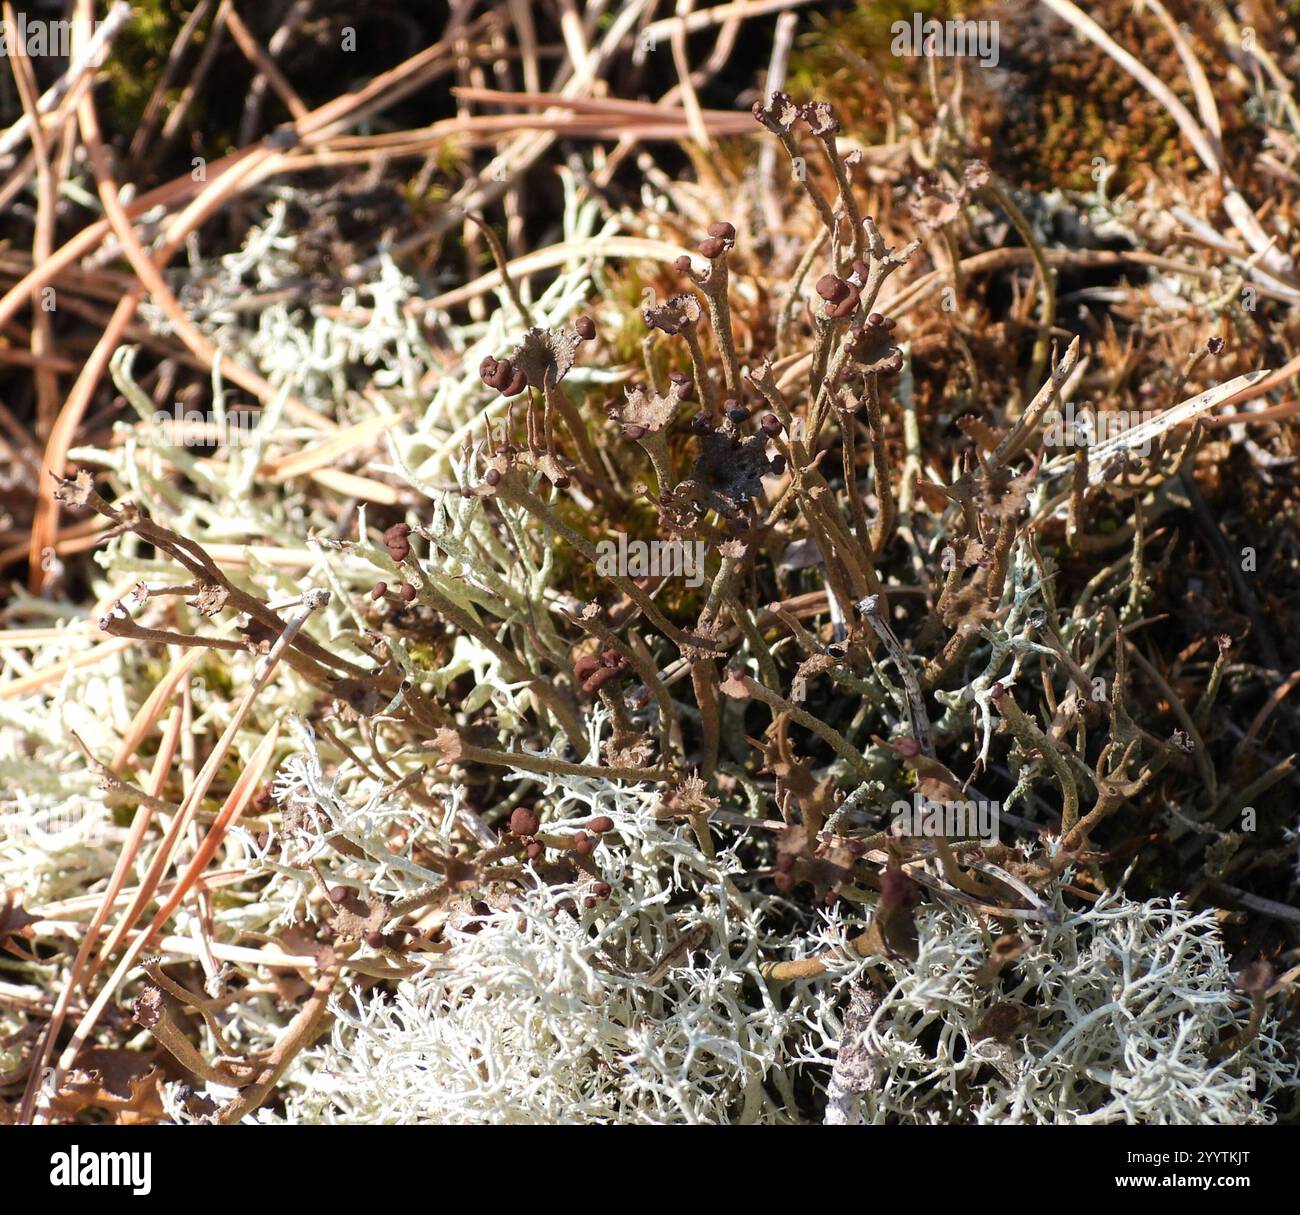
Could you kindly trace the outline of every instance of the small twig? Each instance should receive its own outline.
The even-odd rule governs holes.
[[[102,62],[103,53],[132,17],[132,8],[125,0],[117,0],[105,17],[96,23],[90,38],[56,82],[37,100],[35,108],[38,114],[46,115],[56,107],[65,94],[92,69]],[[33,120],[29,113],[25,113],[0,135],[0,157],[16,149],[28,135]]]
[[[479,763],[537,773],[556,775],[586,776],[608,780],[622,780],[631,782],[662,781],[669,777],[667,768],[645,768],[615,767],[574,763],[556,758],[517,751],[501,751],[480,747],[465,742],[452,730],[444,728],[435,739],[427,740],[422,746],[440,756],[447,763]]]
[[[881,596],[871,595],[861,600],[856,607],[885,647],[896,667],[903,684],[913,733],[924,754],[931,757],[935,755],[934,739],[922,692],[909,658],[895,634],[880,612]]]
[[[329,1008],[329,1001],[340,975],[340,968],[336,965],[326,970],[317,981],[310,998],[268,1055],[258,1079],[220,1110],[214,1120],[220,1124],[237,1123],[254,1111],[264,1102],[298,1053],[316,1041],[328,1026],[332,1018]]]
[[[736,698],[751,697],[764,703],[777,714],[786,714],[799,725],[815,734],[824,741],[865,780],[875,779],[875,773],[860,753],[836,730],[746,674],[733,671],[720,688],[725,694]]]

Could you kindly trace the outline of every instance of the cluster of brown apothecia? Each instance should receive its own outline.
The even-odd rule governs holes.
[[[566,669],[554,670],[549,655],[524,645],[508,654],[492,631],[451,602],[412,565],[410,528],[391,527],[382,538],[393,564],[410,572],[400,592],[492,648],[512,678],[530,684],[542,715],[560,724],[575,750],[585,754],[584,699],[598,697],[611,717],[611,737],[599,745],[606,772],[666,779],[669,792],[693,772],[711,781],[719,761],[719,661],[760,643],[743,603],[749,581],[771,581],[764,550],[773,527],[801,529],[796,520],[779,518],[796,510],[827,565],[832,593],[852,622],[851,603],[869,590],[862,573],[889,535],[869,536],[861,509],[844,519],[822,471],[812,418],[827,413],[852,431],[851,413],[868,406],[881,518],[889,521],[893,492],[874,382],[902,365],[890,318],[871,310],[884,281],[910,254],[887,247],[872,223],[847,200],[831,219],[830,270],[811,287],[800,277],[795,288],[806,298],[812,360],[808,381],[792,399],[762,354],[747,368],[737,352],[729,298],[729,263],[737,242],[737,226],[725,219],[710,222],[691,255],[680,255],[672,265],[687,281],[685,291],[643,309],[645,377],[629,381],[618,397],[603,399],[565,383],[582,344],[598,340],[598,320],[582,314],[568,327],[528,327],[515,350],[482,359],[478,375],[507,402],[478,449],[481,473],[468,472],[460,493],[488,498],[530,518],[529,526],[595,566],[593,542],[574,519],[596,520],[598,532],[627,516],[637,500],[654,506],[660,536],[702,544],[720,560],[699,616],[689,628],[670,620],[649,588],[634,578],[596,569],[637,630],[657,629],[636,640],[605,610],[589,604],[582,637],[573,638]],[[782,848],[775,888],[789,894],[811,874],[819,898],[832,869],[812,837],[805,846]],[[515,808],[507,836],[524,841],[519,860],[540,865],[546,858],[537,808]],[[592,418],[602,413],[613,425],[613,434],[647,456],[654,483],[645,484],[608,448]],[[657,674],[673,660],[665,646],[675,646],[687,662],[695,704],[680,703]],[[824,142],[832,124],[826,106],[807,111]],[[499,266],[514,307],[532,322],[503,261]],[[837,645],[835,662],[861,661],[861,645]],[[457,744],[454,759],[470,764],[481,749]],[[582,837],[564,845],[570,860],[585,856]],[[551,863],[546,869],[560,881],[569,870]],[[563,508],[569,500],[583,505],[582,517]],[[682,423],[691,441],[676,442]]]
[[[509,834],[519,840],[525,841],[524,854],[528,862],[539,863],[544,859],[548,846],[555,850],[570,852],[580,865],[594,850],[596,837],[614,832],[616,824],[611,817],[602,815],[591,819],[583,830],[579,830],[562,840],[556,836],[541,837],[542,822],[540,815],[534,806],[518,806],[512,812],[509,822]],[[613,894],[612,886],[602,879],[597,879],[586,887],[591,892],[584,897],[584,907],[590,909]]]
[[[515,368],[509,359],[497,359],[488,355],[479,366],[480,376],[484,383],[500,392],[505,396],[516,396],[525,390],[527,380],[524,372]]]
[[[574,678],[585,694],[596,694],[607,682],[623,680],[633,673],[627,659],[615,649],[606,649],[599,654],[585,655],[575,661],[573,669]]]
[[[722,218],[674,265],[687,289],[644,308],[644,373],[608,400],[566,381],[583,344],[596,342],[602,327],[588,314],[566,327],[536,326],[500,261],[511,302],[528,323],[516,350],[482,360],[480,376],[497,393],[485,439],[468,453],[460,494],[488,500],[483,518],[499,528],[503,552],[519,542],[520,524],[584,569],[586,603],[534,621],[509,604],[496,614],[479,599],[470,612],[423,573],[410,552],[410,528],[392,527],[383,536],[389,557],[408,576],[399,597],[416,600],[429,618],[475,638],[527,694],[550,743],[549,753],[529,752],[531,769],[571,775],[575,769],[612,780],[660,782],[666,806],[693,783],[688,815],[705,814],[725,766],[768,780],[786,822],[765,875],[782,896],[807,888],[821,905],[848,889],[885,889],[884,913],[904,912],[908,886],[869,867],[859,841],[828,828],[840,799],[869,776],[905,793],[921,760],[930,781],[949,780],[929,720],[928,697],[967,675],[987,624],[998,620],[1037,465],[1015,471],[1029,447],[1037,404],[1002,435],[985,434],[981,459],[965,458],[951,484],[938,485],[898,467],[898,413],[887,400],[889,379],[904,367],[894,319],[877,306],[883,287],[921,245],[890,246],[852,196],[853,157],[837,148],[835,116],[824,102],[799,106],[777,93],[755,113],[802,160],[801,122],[824,147],[828,175],[795,174],[827,228],[826,272],[817,277],[808,256],[794,281],[789,351],[738,350],[727,286],[738,230]],[[671,574],[633,575],[597,560],[598,543],[632,519],[658,543],[698,543],[704,551],[699,596],[660,594]],[[890,564],[907,542],[916,556],[941,528],[963,565],[929,586],[913,561],[903,581],[925,606],[911,617],[912,655],[891,631],[907,615],[862,616],[857,605],[891,595]],[[438,748],[448,763],[509,769],[518,757],[470,745],[468,735],[481,723],[443,712]],[[854,709],[868,694],[904,708],[876,747],[852,741]],[[538,865],[546,858],[537,807],[515,808],[509,834],[516,861]],[[992,705],[1027,750],[1034,735],[1011,697],[998,694]],[[828,748],[849,765],[843,787],[806,778]],[[547,880],[572,880],[584,844],[566,840],[563,863],[549,862]],[[729,699],[764,705],[772,718],[766,729],[745,718],[739,731]],[[610,726],[594,744],[587,719],[589,698],[599,698]],[[1074,847],[1087,844],[1069,794],[1062,817]],[[998,892],[981,878],[964,875],[963,890],[994,901]],[[882,672],[881,646],[897,675]],[[646,461],[625,458],[630,444]]]

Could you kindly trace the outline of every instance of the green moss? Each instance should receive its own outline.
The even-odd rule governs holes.
[[[631,268],[629,273],[617,274],[611,273],[605,298],[615,305],[621,324],[619,329],[610,340],[610,362],[620,364],[639,364],[641,360],[641,343],[649,331],[642,316],[643,292],[647,286],[654,287],[654,283],[646,281]]]
[[[945,19],[954,15],[958,7],[939,0],[882,0],[878,3],[860,3],[834,16],[812,15],[812,30],[798,41],[792,57],[786,88],[795,99],[831,98],[843,122],[859,127],[862,134],[873,135],[869,119],[880,91],[872,81],[864,78],[857,61],[867,61],[884,77],[902,82],[916,63],[891,54],[892,25],[899,21],[912,22],[915,15]]]
[[[890,28],[898,21],[912,22],[915,15],[944,19],[954,14],[954,6],[939,0],[881,0],[877,3],[860,3],[833,17],[813,15],[811,32],[802,38],[791,58],[789,88],[793,95],[824,96],[827,77],[841,72],[849,80],[860,80],[845,54],[846,50],[886,72],[903,73],[906,65],[889,51],[893,36]]]
[[[118,135],[130,135],[140,123],[149,99],[164,68],[168,55],[188,15],[187,8],[180,0],[136,0],[130,21],[118,35],[103,73],[107,99],[105,111],[109,128]],[[205,27],[197,32],[188,51],[191,58],[198,53],[209,35]],[[177,87],[167,90],[168,100],[177,100],[187,77],[180,72]],[[198,119],[201,101],[195,101],[190,110],[191,119]]]

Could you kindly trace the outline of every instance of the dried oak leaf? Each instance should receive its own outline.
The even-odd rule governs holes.
[[[512,360],[516,366],[523,370],[530,386],[538,390],[558,384],[573,366],[581,339],[577,331],[549,330],[533,327],[525,333],[520,350]]]

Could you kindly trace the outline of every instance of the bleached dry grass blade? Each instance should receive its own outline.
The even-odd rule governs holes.
[[[47,1064],[62,1027],[74,994],[84,981],[88,986],[98,971],[103,955],[92,961],[91,955],[103,928],[119,896],[153,818],[153,811],[149,805],[141,805],[137,811],[131,828],[89,926],[85,929],[40,1043],[31,1073],[38,1076]],[[162,792],[178,741],[181,719],[179,712],[174,712],[170,718],[152,770],[148,791],[154,797]],[[172,675],[184,675],[197,653],[173,668]],[[165,694],[169,698],[176,684],[171,681]],[[120,750],[113,767],[118,767],[124,753]],[[165,698],[157,703],[159,712],[166,702]]]
[[[115,773],[121,773],[126,763],[157,724],[181,680],[187,677],[203,656],[203,651],[195,649],[174,664],[158,683],[137,712],[109,767]]]
[[[312,480],[323,487],[341,494],[344,498],[353,497],[387,506],[395,506],[401,499],[401,495],[393,487],[373,479],[335,469],[321,469],[311,474]]]
[[[38,100],[35,108],[38,115],[46,115],[57,106],[62,97],[91,70],[98,66],[109,44],[128,23],[131,16],[131,6],[123,0],[119,0],[95,26],[89,41],[80,49],[62,75]],[[0,156],[6,155],[21,145],[33,126],[31,114],[26,113],[0,136]]]
[[[654,239],[618,236],[607,236],[578,241],[559,242],[542,249],[511,260],[507,267],[512,278],[517,279],[565,264],[572,260],[588,258],[638,258],[670,264],[682,255],[689,255],[691,251],[684,246]],[[495,269],[468,283],[427,300],[424,310],[447,309],[498,287],[502,282],[500,271]]]
[[[0,687],[0,700],[20,697],[58,680],[70,670],[78,669],[130,648],[135,644],[131,638],[114,638],[72,658],[35,670],[31,674],[15,680]]]
[[[1243,375],[1188,399],[1164,412],[1091,447],[1089,482],[1094,485],[1105,479],[1107,461],[1113,456],[1123,451],[1139,448],[1147,449],[1160,436],[1180,426],[1189,424],[1232,396],[1269,374],[1267,370],[1257,370]],[[1043,469],[1048,477],[1056,477],[1071,470],[1075,460],[1072,452],[1047,462]]]
[[[272,753],[279,727],[275,725],[260,743],[229,794],[217,818],[146,931],[131,944],[107,983],[87,1010],[49,1077],[40,1069],[34,1069],[20,1108],[20,1121],[44,1120],[43,1099],[58,1086],[94,1027],[115,990],[121,985],[149,940],[164,925],[212,859],[218,845],[250,801]],[[256,698],[309,616],[328,600],[328,593],[313,589],[303,594],[301,611],[285,625],[284,631],[258,666],[257,673],[176,814],[142,884],[140,896],[117,925],[104,948],[107,955],[144,912],[145,901],[153,895],[181,837],[208,792]]]
[[[342,455],[364,448],[381,433],[387,424],[387,420],[381,416],[374,416],[341,430],[325,439],[301,450],[268,462],[259,469],[259,473],[277,481],[285,481],[331,465]]]
[[[150,922],[148,928],[132,941],[115,970],[81,1019],[72,1037],[45,1083],[40,1082],[41,1072],[32,1073],[37,1079],[24,1096],[22,1117],[40,1122],[47,1118],[39,1103],[46,1093],[56,1091],[111,999],[133,968],[149,942],[165,924],[206,868],[220,843],[250,801],[271,757],[278,732],[278,725],[264,737],[228,796],[216,820],[205,836],[198,850],[176,882],[172,892]]]

